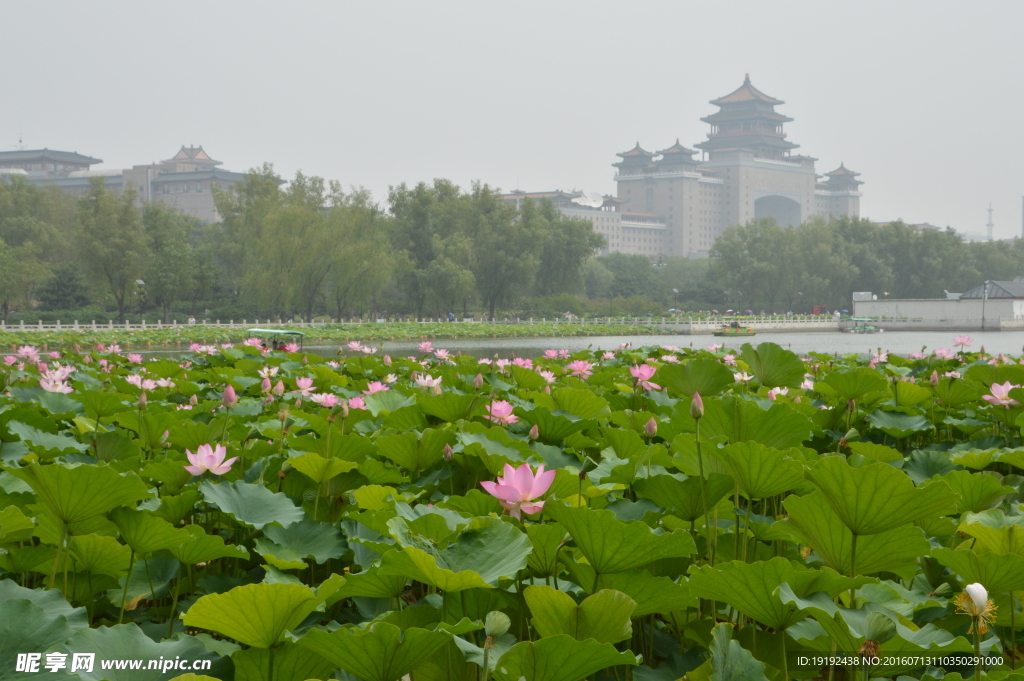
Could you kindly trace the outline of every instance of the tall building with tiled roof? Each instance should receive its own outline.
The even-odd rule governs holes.
[[[22,174],[31,183],[55,186],[70,193],[83,193],[87,191],[93,178],[101,177],[106,187],[114,191],[122,191],[130,186],[135,190],[140,206],[147,201],[160,201],[206,222],[214,222],[220,219],[215,207],[212,191],[214,184],[226,189],[244,178],[244,174],[218,168],[222,163],[210,157],[202,146],[183,146],[172,158],[156,163],[134,166],[129,169],[91,169],[92,165],[103,162],[77,153],[48,150],[0,152],[0,175]]]
[[[655,215],[665,222],[662,254],[696,257],[705,256],[719,234],[729,226],[768,216],[785,226],[797,225],[815,215],[859,216],[860,175],[842,165],[819,182],[814,157],[793,154],[798,145],[788,140],[783,126],[793,120],[774,109],[785,102],[770,96],[753,86],[748,73],[741,86],[727,95],[710,101],[719,111],[700,119],[711,127],[705,140],[693,146],[702,153],[700,160],[694,158],[695,152],[678,143],[655,153],[645,152],[638,142],[632,150],[618,154],[616,179],[622,211]]]

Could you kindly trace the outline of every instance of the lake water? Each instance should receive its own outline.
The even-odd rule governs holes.
[[[713,343],[724,343],[727,348],[739,348],[745,343],[772,342],[801,354],[813,351],[827,353],[873,352],[878,348],[897,354],[905,355],[922,349],[952,348],[954,333],[940,332],[895,331],[868,335],[831,332],[805,333],[760,333],[753,337],[735,338],[719,338],[708,335],[611,336],[583,337],[434,340],[434,347],[476,357],[495,356],[508,357],[513,356],[534,357],[549,349],[566,349],[574,351],[590,348],[596,350],[613,350],[623,343],[629,343],[636,347],[651,345],[670,345],[701,348]],[[968,334],[975,340],[969,348],[977,352],[983,345],[987,353],[1002,353],[1016,356],[1022,353],[1024,332],[980,332]],[[384,351],[390,355],[419,355],[418,342],[385,342]],[[307,346],[306,351],[328,357],[337,356],[339,345]],[[151,351],[143,354],[176,354],[181,351]],[[379,348],[381,344],[376,342],[367,344]]]

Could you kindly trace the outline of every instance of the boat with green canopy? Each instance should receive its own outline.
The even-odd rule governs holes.
[[[247,333],[262,339],[265,347],[269,347],[276,350],[281,346],[297,342],[301,351],[306,333],[300,331],[287,329],[250,328]]]

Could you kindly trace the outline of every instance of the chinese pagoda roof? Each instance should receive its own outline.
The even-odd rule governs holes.
[[[164,162],[194,162],[212,165],[221,165],[222,162],[213,160],[203,149],[201,145],[197,147],[183,145],[178,153],[173,157]]]
[[[763,108],[757,109],[738,110],[730,109],[723,109],[700,119],[703,122],[711,124],[719,123],[725,121],[740,121],[746,119],[757,119],[774,121],[780,123],[792,122],[794,119],[777,112]]]
[[[696,148],[704,150],[747,148],[752,149],[768,147],[780,149],[794,149],[800,146],[787,141],[780,136],[753,134],[751,135],[717,135],[695,145]]]
[[[654,154],[645,150],[640,147],[639,142],[637,142],[634,148],[628,151],[617,153],[616,155],[624,158],[631,157],[652,157]]]
[[[93,158],[73,152],[44,149],[38,150],[0,151],[0,163],[11,162],[24,162],[42,160],[89,165],[101,163],[101,159]]]
[[[841,163],[840,167],[832,171],[824,174],[829,177],[850,177],[852,178],[860,175],[860,173],[855,172],[845,168],[844,164]]]
[[[778,100],[767,95],[756,88],[751,83],[749,73],[746,73],[744,83],[737,89],[731,93],[718,99],[712,100],[710,103],[718,106],[735,103],[759,100],[773,105],[784,104],[783,100]]]
[[[696,152],[681,145],[678,137],[676,141],[672,146],[656,153],[663,155],[678,154],[683,154],[691,157]]]

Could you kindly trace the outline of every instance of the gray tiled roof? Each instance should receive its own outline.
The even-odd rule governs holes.
[[[26,162],[40,160],[86,164],[99,164],[102,160],[71,152],[43,149],[41,150],[30,150],[0,151],[0,163],[11,162]]]
[[[1024,282],[1018,281],[989,281],[989,285],[988,298],[1024,298]],[[985,284],[982,284],[964,293],[959,297],[962,299],[980,299],[984,297],[984,292]]]

